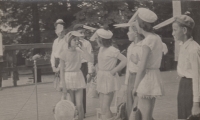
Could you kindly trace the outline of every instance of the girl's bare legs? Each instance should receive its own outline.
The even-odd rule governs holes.
[[[112,93],[104,94],[103,95],[102,107],[101,111],[102,109],[103,120],[105,120],[113,117],[112,113],[110,109],[110,108],[112,101],[113,98],[114,92],[110,92]]]
[[[75,94],[76,106],[78,110],[78,120],[83,120],[84,116],[83,103],[82,99],[83,101],[83,89],[79,89],[75,91]]]
[[[101,112],[103,108],[103,102],[104,94],[100,93],[99,96],[100,104]]]
[[[68,90],[68,91],[70,95],[70,100],[68,97],[67,99],[71,101],[71,102],[75,104],[73,105],[76,105],[75,101],[76,103],[75,98],[75,91],[71,90]]]
[[[139,97],[138,104],[138,108],[140,111],[142,116],[142,120],[152,120],[152,116],[155,103],[155,98],[150,98],[148,99]]]

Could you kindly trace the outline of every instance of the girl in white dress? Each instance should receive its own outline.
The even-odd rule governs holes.
[[[139,67],[136,77],[135,84],[133,90],[133,94],[138,96],[139,97],[138,102],[138,108],[141,112],[142,118],[142,120],[152,120],[152,116],[155,103],[156,97],[161,96],[164,94],[162,80],[159,68],[160,68],[161,61],[162,57],[162,48],[163,50],[162,42],[161,38],[153,32],[153,24],[157,19],[157,15],[153,12],[147,9],[143,8],[138,10],[138,14],[136,18],[135,25],[137,29],[140,34],[144,35],[145,39],[142,42],[142,57],[138,69]]]
[[[100,48],[98,56],[98,70],[99,68],[97,75],[97,90],[100,94],[100,103],[102,115],[102,120],[114,120],[114,118],[110,109],[111,104],[115,91],[119,89],[119,81],[118,83],[119,77],[117,73],[117,72],[124,68],[126,64],[126,57],[120,53],[120,51],[116,48],[112,46],[112,41],[111,39],[113,34],[109,29],[108,31],[108,27],[103,28],[105,29],[98,29],[93,36],[97,35],[96,36],[97,41],[100,46]],[[118,58],[121,62],[118,65],[117,64],[116,66]]]
[[[68,49],[63,50],[63,51],[60,56],[60,65],[61,69],[60,70],[60,74],[63,85],[64,100],[65,98],[66,100],[66,93],[69,92],[71,100],[74,103],[76,103],[76,106],[78,110],[78,120],[83,120],[84,113],[83,108],[83,101],[82,103],[83,95],[83,89],[87,87],[86,86],[85,80],[82,73],[80,69],[81,67],[81,63],[82,57],[88,61],[93,62],[93,58],[91,54],[88,53],[86,49],[81,46],[78,46],[81,48],[77,48],[77,47],[79,44],[79,37],[83,35],[76,31],[72,31],[67,34],[67,37],[66,41],[68,44]]]
[[[125,80],[125,85],[127,85],[127,97],[126,101],[127,117],[129,118],[133,105],[134,99],[134,95],[133,97],[132,92],[134,85],[137,72],[139,63],[141,58],[142,52],[142,40],[144,39],[143,35],[139,34],[138,33],[135,26],[130,26],[129,28],[129,32],[127,34],[130,41],[132,41],[132,42],[129,46],[127,50],[127,66]]]

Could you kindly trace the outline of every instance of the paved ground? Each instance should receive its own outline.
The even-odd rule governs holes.
[[[5,80],[3,81],[3,85],[4,89],[0,92],[0,120],[37,120],[36,115],[36,105],[35,88],[34,84],[30,83],[28,78],[32,76],[30,75],[20,75],[20,79],[18,82],[19,87],[12,87],[12,81],[10,80]],[[179,79],[177,75],[176,71],[168,71],[166,72],[162,72],[162,75],[164,79],[165,89],[166,93],[164,97],[161,97],[157,99],[154,113],[154,119],[157,120],[175,120],[177,115],[177,100],[176,102],[178,86]],[[38,85],[38,96],[39,104],[38,102],[39,110],[39,120],[54,120],[53,114],[52,110],[55,105],[60,99],[61,96],[59,92],[58,92],[54,90],[52,80],[53,82],[53,75],[46,75],[42,76],[42,81],[43,82]],[[87,110],[86,119],[83,120],[96,120],[96,112],[94,108],[99,107],[99,103],[98,99],[87,98]],[[121,79],[123,80],[124,78],[122,75]]]

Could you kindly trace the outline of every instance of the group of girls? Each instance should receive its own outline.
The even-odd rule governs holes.
[[[137,95],[138,99],[138,103],[137,106],[140,111],[142,116],[142,120],[153,120],[152,115],[155,103],[156,97],[161,96],[165,93],[163,93],[162,81],[159,69],[160,67],[162,56],[162,43],[161,39],[158,35],[153,32],[153,24],[157,19],[156,14],[149,10],[142,7],[137,13],[137,14],[131,22],[131,25],[129,22],[129,31],[127,35],[132,42],[128,49],[127,59],[124,55],[122,55],[118,49],[112,46],[112,39],[113,33],[106,27],[97,30],[91,38],[92,41],[96,41],[100,47],[98,55],[98,63],[97,84],[97,90],[100,95],[100,103],[102,115],[101,118],[103,120],[114,120],[114,117],[110,109],[111,104],[115,91],[119,90],[120,87],[119,82],[119,77],[117,73],[127,65],[126,77],[127,91],[127,116],[129,116],[133,108],[134,99]],[[83,120],[84,115],[83,110],[83,105],[82,101],[83,93],[83,89],[87,87],[82,73],[80,70],[81,66],[81,56],[85,59],[90,62],[94,61],[93,55],[88,53],[86,49],[82,47],[79,38],[83,35],[76,31],[71,31],[66,35],[65,40],[66,44],[65,47],[68,48],[61,51],[60,58],[60,74],[62,82],[63,88],[64,98],[67,92],[70,94],[72,102],[76,104],[79,114],[78,115],[78,120]],[[117,60],[121,60],[119,64],[117,64]]]

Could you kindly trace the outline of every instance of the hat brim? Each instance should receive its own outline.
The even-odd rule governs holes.
[[[153,27],[155,30],[156,28],[156,30],[166,26],[174,22],[175,21],[174,17],[171,18],[166,20]]]
[[[83,25],[83,28],[93,31],[97,30],[97,29],[89,26]]]
[[[96,39],[97,37],[98,39],[98,34],[96,32],[91,36],[90,41],[95,41]]]
[[[123,23],[119,24],[112,25],[116,27],[114,28],[124,28],[132,26],[130,23]]]
[[[57,24],[65,24],[65,22],[61,21],[54,23],[54,27],[56,27]]]
[[[78,33],[80,32],[73,31],[72,30],[71,35],[78,37],[83,37],[85,35]]]

